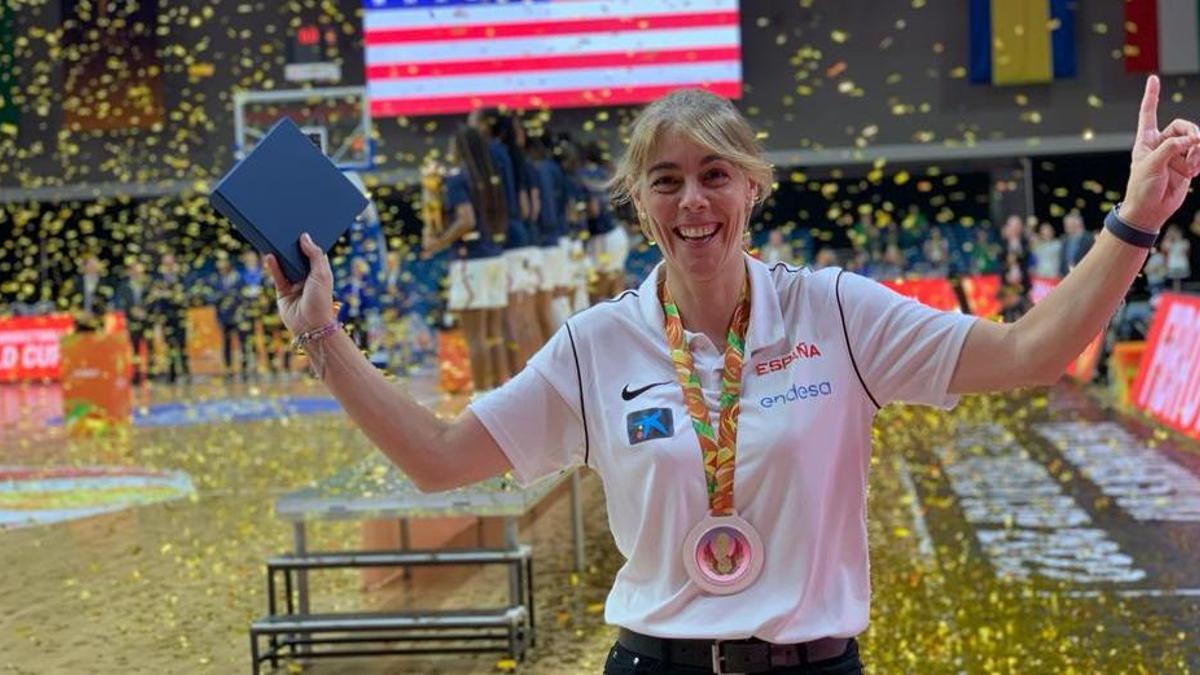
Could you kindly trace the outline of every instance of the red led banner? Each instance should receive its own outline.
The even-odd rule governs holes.
[[[1168,293],[1161,296],[1146,344],[1146,348],[1133,389],[1133,401],[1134,405],[1165,425],[1194,438],[1200,438],[1200,297]]]
[[[0,320],[0,382],[42,379],[57,379],[59,375],[60,353],[60,339],[74,330],[74,319],[66,313],[35,317],[14,317]]]
[[[894,280],[881,281],[882,284],[902,295],[913,298],[924,304],[939,310],[948,311],[960,310],[960,304],[949,281],[943,278],[926,278],[928,279]]]
[[[0,382],[60,379],[60,342],[62,337],[74,332],[75,322],[71,314],[59,313],[42,316],[0,318]],[[104,316],[103,332],[110,334],[126,330],[123,312],[110,312]]]

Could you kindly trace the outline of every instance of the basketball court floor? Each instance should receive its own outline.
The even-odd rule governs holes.
[[[1200,445],[1107,411],[1081,390],[1062,385],[1046,391],[967,399],[951,414],[915,407],[890,407],[877,420],[870,497],[873,597],[872,625],[859,639],[871,673],[1183,673],[1200,671]],[[121,437],[69,440],[56,425],[61,395],[51,386],[0,386],[0,673],[229,673],[250,671],[248,625],[266,611],[263,564],[269,556],[291,550],[291,530],[272,513],[275,498],[330,476],[375,452],[318,385],[300,377],[258,384],[211,382],[180,389],[156,385],[139,393],[136,425]],[[535,550],[539,641],[518,673],[599,673],[616,630],[603,624],[604,595],[620,563],[607,529],[600,482],[585,472],[583,488],[587,569],[574,573],[569,500],[552,500],[520,534]],[[489,571],[450,570],[364,593],[356,572],[313,575],[312,606],[334,609],[443,606],[500,600],[507,585]],[[494,673],[514,666],[494,656],[388,657],[318,662],[305,668],[310,673]],[[310,549],[331,550],[356,546],[361,534],[353,522],[311,527]],[[408,385],[420,399],[450,415],[465,401],[437,394],[430,375],[416,375]]]

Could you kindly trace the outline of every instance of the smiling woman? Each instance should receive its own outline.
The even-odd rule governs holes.
[[[1178,120],[1159,131],[1155,117],[1159,81],[1148,82],[1125,201],[1076,270],[1022,320],[1004,326],[926,307],[865,278],[832,267],[814,271],[766,265],[743,252],[743,234],[755,206],[768,196],[772,175],[748,123],[730,103],[708,92],[679,90],[650,105],[633,125],[630,145],[612,183],[618,199],[634,203],[642,227],[660,244],[665,258],[640,287],[571,317],[513,380],[475,400],[456,421],[441,420],[384,379],[341,332],[322,329],[330,314],[331,271],[324,255],[307,237],[302,243],[314,273],[301,285],[287,283],[272,260],[284,321],[294,332],[317,331],[307,347],[321,378],[367,435],[424,490],[444,490],[509,470],[524,485],[561,470],[587,465],[602,476],[613,539],[625,560],[606,603],[605,620],[621,628],[605,664],[605,673],[860,673],[856,636],[866,629],[871,609],[866,504],[872,421],[879,408],[897,400],[951,408],[962,393],[1008,389],[1056,377],[1109,318],[1145,259],[1144,241],[1178,208],[1200,166],[1200,127]]]
[[[640,116],[627,150],[611,182],[615,203],[633,202],[644,233],[661,248],[669,270],[666,283],[682,309],[716,345],[720,343],[744,281],[742,243],[752,209],[770,195],[773,169],[764,159],[753,129],[729,101],[700,90],[679,90],[653,103]],[[713,311],[699,314],[694,309],[710,303]],[[696,283],[685,285],[678,282],[681,273]]]

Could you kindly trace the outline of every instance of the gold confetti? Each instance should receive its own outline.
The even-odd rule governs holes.
[[[201,426],[185,435],[136,429],[125,437],[53,441],[0,439],[0,448],[79,465],[114,464],[187,471],[199,489],[187,499],[46,529],[2,532],[0,592],[17,612],[0,636],[0,671],[79,672],[78,654],[61,648],[63,634],[88,653],[95,672],[236,672],[245,668],[247,621],[266,612],[263,563],[292,546],[290,529],[271,512],[275,495],[316,484],[376,452],[344,418],[319,419],[298,415],[263,422]],[[156,112],[153,91],[132,85],[129,97],[145,116],[135,132],[85,132],[65,121],[92,104],[97,119],[114,120],[123,106],[64,95],[68,73],[87,47],[70,36],[69,21],[33,21],[13,44],[22,61],[16,98],[0,90],[0,104],[19,100],[20,121],[0,118],[0,163],[10,188],[50,189],[59,184],[134,184],[172,194],[87,196],[53,202],[7,204],[1,216],[0,287],[4,302],[45,302],[63,310],[78,303],[76,284],[46,284],[41,269],[68,279],[87,254],[101,254],[116,275],[129,259],[155,263],[167,245],[203,265],[243,244],[211,210],[205,196],[232,160],[228,147],[231,91],[291,88],[280,78],[289,54],[285,37],[311,16],[339,35],[360,35],[361,11],[322,0],[279,3],[163,3],[144,31],[157,38],[160,71],[175,88]],[[1051,397],[1030,391],[1020,396],[970,397],[952,414],[891,406],[877,417],[867,529],[872,542],[872,625],[860,638],[871,672],[920,672],[931,667],[956,672],[1185,672],[1194,667],[1196,635],[1137,602],[1071,597],[1060,587],[999,578],[981,560],[930,444],[968,423],[1020,424],[1054,414]],[[780,21],[775,10],[753,18],[757,41],[775,48],[780,87],[769,90],[748,74],[745,111],[764,120],[758,138],[768,145],[816,150],[853,144],[863,150],[905,143],[963,146],[1004,138],[984,115],[945,123],[954,103],[926,93],[928,81],[945,77],[966,95],[965,41],[913,43],[929,26],[928,0],[913,0],[882,11],[879,33],[858,33],[856,26]],[[991,218],[986,200],[1006,189],[1004,177],[992,192],[947,169],[864,161],[856,170],[780,166],[779,185],[812,197],[799,213],[764,212],[762,219],[822,242],[851,237],[862,223],[909,238],[939,222],[982,231]],[[537,535],[539,613],[550,618],[521,673],[599,672],[615,632],[603,623],[604,599],[622,560],[607,535],[591,537],[587,570],[566,573],[572,553],[553,533]],[[375,123],[381,167],[405,171],[444,154],[444,139],[459,119],[403,117]],[[1054,201],[1045,210],[1053,219],[1081,206],[1098,218],[1125,188],[1086,178],[1063,180],[1037,160],[1038,193]],[[337,608],[408,601],[418,585],[363,595],[358,576],[311,575],[312,597]],[[375,185],[388,245],[406,261],[416,260],[413,238],[403,232],[414,185]],[[566,114],[526,112],[551,130],[567,117],[580,137],[626,134],[632,110],[616,108]],[[1043,121],[1064,135],[1053,108],[1033,110],[1027,93],[999,92],[1031,137]],[[360,540],[357,525],[330,522],[310,530],[312,548],[335,549]],[[501,601],[507,586],[484,578],[442,589],[457,599]],[[1091,22],[1091,34],[1113,37],[1099,48],[1102,56],[1134,54],[1115,39],[1138,26]],[[933,562],[924,561],[914,508],[945,529],[933,532]],[[589,489],[588,528],[604,533],[603,496],[594,482]],[[806,115],[837,113],[835,104],[855,107],[842,123],[805,128]],[[220,386],[202,386],[179,398],[193,407],[222,394]],[[892,457],[905,456],[918,491],[905,493]],[[1049,474],[1061,485],[1086,480],[1061,461]],[[278,394],[275,385],[254,385],[247,394],[271,401]],[[25,2],[20,10],[45,19],[52,3]],[[1120,505],[1103,496],[1088,507],[1115,513]],[[819,17],[821,3],[802,0],[791,5]],[[912,62],[885,59],[903,48],[921,56]],[[287,384],[310,395],[324,395],[306,380]],[[1146,444],[1168,444],[1175,437],[1160,429]],[[905,195],[918,195],[923,209],[909,214]],[[1169,101],[1183,104],[1186,88],[1172,85]],[[371,495],[384,492],[387,472],[380,470]],[[1088,109],[1106,108],[1099,94],[1086,95]],[[45,163],[61,168],[61,176],[30,170]],[[500,658],[493,669],[512,672],[518,662]],[[1097,131],[1086,125],[1078,134],[1091,142]],[[1109,133],[1098,118],[1079,121]],[[403,670],[409,663],[388,659],[386,667]],[[305,672],[299,663],[287,662],[285,672]],[[868,72],[849,73],[874,57]],[[984,209],[971,208],[977,195],[984,195]]]

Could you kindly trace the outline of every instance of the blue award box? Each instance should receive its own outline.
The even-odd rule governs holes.
[[[342,236],[368,204],[366,197],[289,118],[279,120],[246,157],[235,165],[214,188],[210,196],[213,207],[230,221],[260,253],[275,255],[285,276],[293,283],[303,280],[309,272],[309,264],[299,245],[299,236],[306,231],[321,249],[326,251]]]

